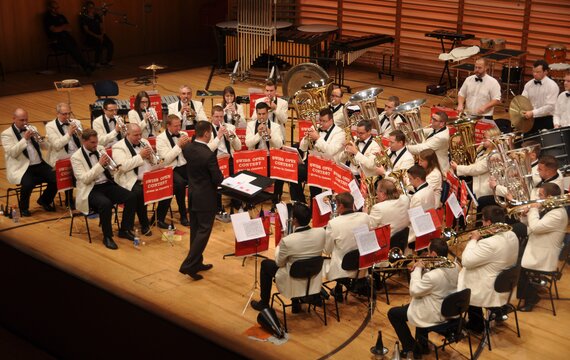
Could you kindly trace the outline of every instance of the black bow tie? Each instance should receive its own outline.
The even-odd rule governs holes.
[[[569,97],[570,97],[570,92],[566,92],[566,96]]]
[[[542,84],[541,80],[534,80],[534,84],[537,85],[542,85]]]
[[[27,132],[27,129],[24,129],[20,130],[20,133],[23,133]]]
[[[173,137],[179,138],[180,136],[180,134],[174,135],[176,134],[171,134],[171,137],[175,138]]]
[[[93,156],[93,155],[97,157],[98,157],[98,152],[96,151],[91,151],[90,153],[89,151],[89,156]]]
[[[480,77],[475,77],[475,81],[477,82],[481,82],[484,80]]]
[[[391,152],[390,157],[392,157],[396,156],[396,152]]]
[[[131,145],[135,148],[137,148],[141,146],[140,142],[139,144],[133,145],[135,144]]]

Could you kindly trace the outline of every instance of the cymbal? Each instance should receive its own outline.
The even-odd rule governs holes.
[[[529,98],[519,95],[513,98],[509,106],[509,113],[512,126],[518,130],[524,133],[528,132],[532,128],[534,124],[534,119],[528,119],[523,116],[522,112],[534,110]]]
[[[152,71],[165,69],[168,67],[166,66],[159,65],[152,63],[154,64],[149,65],[145,65],[139,66],[140,69],[149,70],[154,70]]]

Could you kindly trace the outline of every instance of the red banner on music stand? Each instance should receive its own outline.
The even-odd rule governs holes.
[[[327,225],[330,218],[331,214],[330,212],[323,215],[320,214],[320,211],[317,202],[315,198],[313,198],[312,203],[313,201],[312,212],[312,226],[313,228],[326,226]]]
[[[350,189],[348,185],[354,178],[354,176],[351,171],[347,166],[341,165],[335,163],[333,166],[332,176],[331,180],[332,184],[332,189],[334,193],[350,192]]]
[[[173,169],[169,166],[164,168],[155,170],[144,173],[142,185],[145,205],[165,199],[173,197]]]
[[[307,183],[308,185],[326,189],[331,189],[331,181],[334,162],[330,160],[326,159],[310,154],[308,155],[307,178]]]
[[[238,173],[245,170],[255,173],[262,176],[267,176],[268,172],[267,161],[267,151],[263,149],[258,150],[252,150],[242,151],[234,153],[233,159],[234,163],[234,173]]]
[[[390,148],[390,139],[386,137],[382,137],[382,143],[385,148],[388,149]]]
[[[146,139],[149,143],[151,147],[155,152],[156,150],[156,137],[152,136],[154,137],[150,137]]]
[[[266,236],[256,239],[245,241],[239,242],[235,239],[235,256],[250,256],[268,250],[269,245],[270,227],[270,217],[262,217],[262,220]]]
[[[190,138],[194,137],[195,133],[195,130],[193,129],[189,130],[180,130],[180,132],[185,132]]]
[[[155,109],[157,116],[159,120],[162,120],[163,116],[162,111],[162,103],[161,96],[158,94],[154,94],[149,96],[151,98],[149,99],[150,103],[149,106],[151,106]],[[130,109],[134,109],[135,96],[134,95],[130,97]]]
[[[217,157],[218,164],[224,178],[224,179],[230,176],[229,161],[230,157],[228,154],[224,154]]]
[[[476,123],[475,128],[475,143],[478,144],[483,142],[484,140],[484,135],[486,131],[497,127],[493,120],[481,120]]]
[[[274,223],[275,229],[275,246],[276,248],[279,244],[283,235],[282,225],[281,223],[280,216],[276,215],[278,216],[275,216],[275,225]]]
[[[262,98],[266,97],[267,96],[263,93],[249,93],[250,103],[249,115],[250,119],[252,117],[255,110],[255,104],[256,100]]]
[[[448,171],[446,177],[447,182],[449,183],[450,187],[449,194],[454,193],[459,200],[459,192],[458,194],[459,186],[459,179],[454,175],[452,171]]]
[[[236,150],[238,151],[248,150],[246,149],[248,149],[245,142],[246,136],[246,128],[236,128],[235,131],[236,136],[240,139],[242,146],[240,150]]]
[[[68,190],[73,188],[73,172],[71,164],[70,158],[61,159],[56,161],[55,166],[57,189],[59,191],[63,191]]]
[[[270,174],[272,179],[278,179],[295,183],[298,183],[298,169],[299,155],[297,151],[289,151],[281,149],[270,149]]]
[[[359,268],[364,269],[369,267],[376,263],[387,260],[389,252],[390,244],[390,225],[388,224],[374,229],[376,237],[380,250],[365,255],[359,256]]]
[[[300,119],[297,121],[298,131],[298,136],[299,142],[303,139],[307,132],[312,126],[312,122],[308,120],[304,120]]]
[[[430,214],[436,230],[430,233],[420,236],[416,236],[415,246],[415,250],[418,251],[424,249],[428,247],[431,239],[441,237],[441,221],[435,209],[428,209],[426,212]]]

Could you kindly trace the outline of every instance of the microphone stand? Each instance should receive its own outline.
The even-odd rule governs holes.
[[[255,254],[249,256],[253,256],[255,261],[254,262],[254,281],[251,290],[250,290],[248,299],[244,307],[242,312],[242,316],[244,315],[252,299],[255,292],[259,287],[258,270],[258,260],[260,256],[258,253],[258,249],[259,243],[261,240],[256,238],[255,243]],[[244,263],[245,261],[245,256],[244,258]]]

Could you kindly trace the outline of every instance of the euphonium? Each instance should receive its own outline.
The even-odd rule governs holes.
[[[486,238],[504,232],[513,230],[510,225],[503,223],[495,223],[490,225],[482,227],[478,229],[460,232],[456,232],[453,228],[446,228],[442,230],[442,238],[446,239],[448,246],[452,246],[470,240],[472,233],[476,231],[480,233],[482,238]]]
[[[376,154],[375,159],[375,166],[378,167],[382,166],[387,171],[391,171],[393,167],[390,157],[387,154],[387,150],[384,146],[382,142],[382,137],[383,136],[379,135],[374,137],[374,141],[379,145],[380,149]]]
[[[120,133],[124,139],[125,136],[126,138],[127,131],[127,127],[121,115],[115,115],[114,118],[119,128]]]
[[[110,160],[104,168],[112,173],[113,173],[118,170],[118,169],[121,165],[122,164],[117,164],[107,153],[104,149],[99,149],[97,150],[98,152],[100,157],[106,157]]]
[[[557,208],[564,207],[570,205],[570,193],[558,196],[550,196],[546,198],[542,199],[538,199],[525,201],[508,201],[507,214],[510,215],[519,216],[527,210],[534,204],[540,204],[543,209],[550,210]]]
[[[298,119],[307,119],[311,121],[314,129],[317,131],[319,130],[319,125],[317,121],[320,111],[324,108],[328,108],[329,104],[328,101],[332,88],[333,79],[320,79],[322,80],[308,82],[299,90],[295,93],[292,101],[297,113]],[[314,145],[311,139],[307,137],[309,144],[309,149],[312,149]]]
[[[475,162],[477,155],[474,143],[475,137],[475,128],[477,121],[466,116],[461,116],[461,114],[459,119],[451,123],[458,131],[449,138],[449,151],[453,161],[460,165],[470,165]]]
[[[438,268],[455,268],[455,263],[451,260],[446,257],[442,256],[433,257],[427,256],[407,255],[409,256],[404,255],[401,249],[397,247],[395,247],[389,250],[388,259],[390,265],[386,270],[400,270],[407,269],[407,266],[409,263],[421,260],[425,265],[426,270],[432,270]]]
[[[43,143],[45,141],[45,137],[41,135],[35,126],[29,125],[27,124],[23,126],[26,131],[31,131],[33,139],[39,144],[39,143]]]
[[[348,126],[344,128],[345,134],[345,143],[348,144],[354,144],[354,140],[352,134],[352,128],[350,124],[349,126]],[[355,155],[347,152],[345,150],[345,153],[348,159],[352,165],[356,166],[358,165],[355,160]]]
[[[150,147],[151,154],[148,160],[148,162],[152,165],[156,165],[160,164],[161,160],[160,156],[157,154],[155,152],[152,148],[151,146],[150,146],[146,143],[142,141],[140,141],[140,144],[142,148]]]
[[[403,116],[406,121],[397,125],[395,129],[401,130],[405,135],[407,144],[418,144],[424,142],[426,138],[423,129],[421,122],[421,107],[426,101],[426,99],[417,99],[400,105],[394,109],[394,114],[399,114]]]

